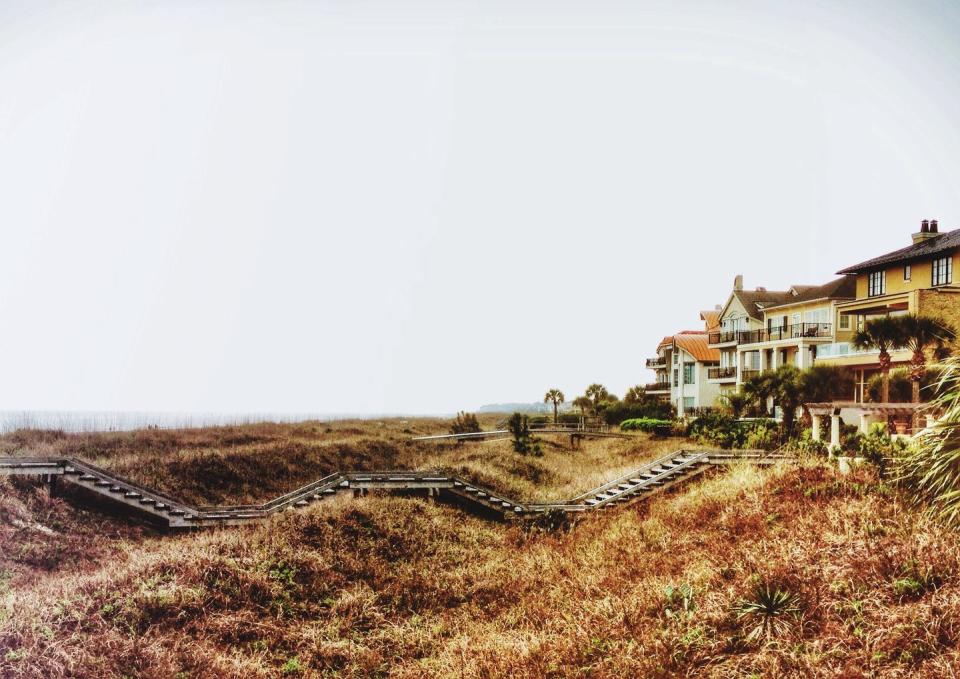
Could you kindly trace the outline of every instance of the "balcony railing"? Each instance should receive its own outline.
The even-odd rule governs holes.
[[[724,343],[733,342],[737,340],[737,331],[730,330],[732,331],[718,331],[709,333],[708,338],[708,344],[711,345],[723,344]]]
[[[748,344],[789,339],[816,338],[832,338],[832,323],[800,323],[790,325],[761,330],[743,331],[738,332],[738,344]]]
[[[725,379],[736,378],[737,374],[737,369],[735,365],[730,367],[722,367],[708,368],[708,379]]]
[[[654,392],[669,391],[671,387],[670,382],[658,382],[645,385],[645,392]]]
[[[743,382],[762,373],[759,369],[741,369],[741,378]]]
[[[666,365],[666,359],[660,357],[655,358],[650,358],[646,359],[646,367],[649,369],[653,369],[664,368]]]

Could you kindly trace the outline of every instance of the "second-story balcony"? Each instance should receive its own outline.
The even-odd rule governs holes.
[[[662,357],[655,357],[646,359],[646,368],[651,370],[664,369],[666,366],[666,359]]]
[[[718,367],[708,368],[707,375],[708,379],[715,380],[727,380],[736,379],[737,375],[737,370],[736,366],[729,366],[727,367]]]
[[[738,332],[734,330],[723,330],[719,331],[710,332],[708,336],[708,345],[716,345],[732,343],[737,341]]]
[[[745,331],[738,332],[738,341],[740,345],[785,340],[812,339],[829,339],[833,338],[832,323],[800,323],[790,325],[774,327],[768,329]]]
[[[744,382],[753,377],[757,376],[761,374],[761,370],[752,368],[744,368],[741,372],[741,378]]]
[[[661,393],[670,391],[671,385],[669,381],[665,381],[661,382],[657,382],[648,384],[645,385],[645,393]]]

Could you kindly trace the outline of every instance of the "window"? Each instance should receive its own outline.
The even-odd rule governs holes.
[[[684,410],[693,410],[695,407],[695,401],[694,397],[683,397],[683,406]]]
[[[684,384],[694,384],[696,380],[695,379],[695,363],[684,363],[683,370],[683,378]]]
[[[885,271],[877,271],[869,273],[868,284],[868,296],[871,297],[885,294]]]
[[[932,286],[944,285],[952,283],[952,257],[948,257],[934,259],[932,269]]]
[[[673,386],[678,386],[679,384],[679,374],[678,369],[674,369],[673,372]]]
[[[849,330],[851,325],[850,320],[850,315],[846,314],[840,314],[839,319],[839,328],[842,330]]]
[[[676,353],[673,353],[672,361],[674,365],[677,365],[678,363],[678,353],[674,352]]]
[[[912,272],[910,264],[904,266],[903,275],[903,281],[910,281]]]

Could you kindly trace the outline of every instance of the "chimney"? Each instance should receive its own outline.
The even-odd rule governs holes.
[[[743,291],[743,276],[739,274],[735,276],[734,285],[734,291]]]
[[[767,290],[765,287],[759,286],[757,287],[756,288],[756,292],[766,292]]]
[[[929,220],[924,219],[921,223],[921,227],[920,231],[912,234],[912,242],[915,244],[934,238],[940,235],[938,231],[938,224],[937,220]]]

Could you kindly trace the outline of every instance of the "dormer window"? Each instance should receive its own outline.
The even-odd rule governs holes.
[[[949,256],[933,260],[932,267],[932,286],[946,285],[952,283],[952,257]]]

